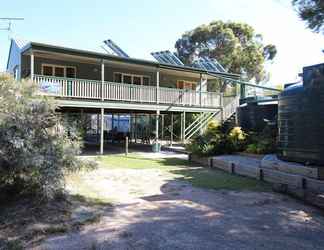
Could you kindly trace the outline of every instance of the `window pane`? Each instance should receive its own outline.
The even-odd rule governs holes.
[[[75,78],[76,76],[75,68],[71,67],[67,67],[66,70],[66,77],[71,78]]]
[[[60,67],[55,67],[55,76],[60,77],[64,77],[64,68]]]
[[[122,75],[119,73],[114,73],[114,82],[121,83],[122,81]]]
[[[53,74],[53,68],[50,66],[43,66],[43,75],[52,76]]]
[[[133,78],[133,84],[140,85],[141,85],[141,77],[135,76]]]
[[[123,75],[123,83],[131,84],[132,82],[132,77],[129,75]]]
[[[148,85],[146,86],[150,85],[150,81],[149,83],[150,78],[148,77],[143,77],[143,85]]]

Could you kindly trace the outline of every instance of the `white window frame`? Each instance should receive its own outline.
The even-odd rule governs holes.
[[[76,78],[77,74],[77,70],[76,66],[63,65],[55,64],[49,64],[43,63],[45,64],[41,64],[41,73],[43,76],[44,72],[44,66],[48,67],[52,67],[52,76],[56,77],[55,76],[55,68],[63,68],[64,70],[64,76],[62,77],[66,77],[66,69],[69,68],[74,68],[75,73],[75,77],[72,78]]]
[[[151,83],[151,77],[147,75],[141,75],[133,74],[118,72],[114,72],[113,75],[113,79],[115,83],[116,81],[116,74],[121,74],[121,83],[124,83],[124,76],[130,76],[131,78],[131,83],[132,85],[136,85],[138,84],[134,84],[134,77],[139,77],[141,79],[141,83],[140,86],[143,86],[143,79],[144,77],[149,79],[149,84]],[[124,84],[128,84],[130,83],[126,83]],[[145,86],[147,86],[146,84]],[[149,86],[151,85],[147,85]]]

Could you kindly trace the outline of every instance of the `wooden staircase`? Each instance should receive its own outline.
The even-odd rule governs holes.
[[[216,110],[215,112],[209,113],[203,113],[193,122],[184,130],[184,141],[187,141],[202,130],[205,129],[208,124],[211,120],[215,120],[222,121],[222,123],[223,127],[227,130],[233,128],[236,124],[236,109],[239,105],[239,96],[236,96],[231,99],[227,100],[227,102],[223,104],[223,109],[221,110]]]

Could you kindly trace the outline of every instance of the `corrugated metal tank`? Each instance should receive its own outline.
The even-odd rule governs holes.
[[[284,160],[313,164],[324,165],[324,64],[311,66],[303,68],[303,84],[295,84],[286,88],[279,96],[278,117],[279,139],[279,157]]]

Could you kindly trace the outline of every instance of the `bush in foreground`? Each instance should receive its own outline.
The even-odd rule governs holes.
[[[247,134],[239,127],[235,127],[228,131],[225,131],[219,123],[215,121],[213,121],[208,124],[207,128],[204,133],[195,137],[187,146],[187,150],[192,153],[196,155],[206,156],[213,155],[229,154],[240,151],[244,150],[247,142]]]
[[[249,143],[246,147],[245,151],[248,153],[259,154],[266,154],[275,153],[277,149],[277,127],[272,125],[267,125],[264,129],[264,130],[257,134],[251,134],[250,137]]]
[[[76,157],[80,152],[80,144],[77,135],[69,133],[69,137],[58,125],[61,121],[60,117],[55,111],[57,108],[52,99],[38,95],[36,86],[32,82],[26,81],[18,82],[7,75],[0,75],[0,182],[0,189],[2,194],[13,194],[17,195],[26,194],[38,194],[39,198],[51,199],[64,188],[64,174],[67,172],[73,172],[89,164],[80,160]]]
[[[247,133],[243,131],[240,127],[235,127],[227,131],[218,123],[213,121],[208,124],[207,128],[204,133],[195,137],[191,141],[187,146],[187,150],[195,155],[206,156],[227,154],[231,154],[237,152],[246,152],[256,154],[267,154],[276,152],[276,144],[277,130],[276,126],[267,125],[263,131],[259,133],[255,133],[251,132]]]

